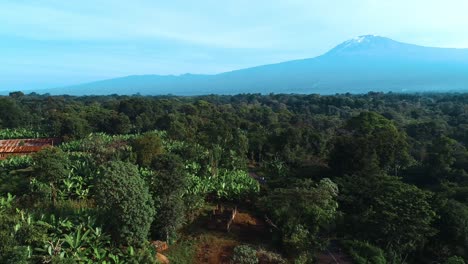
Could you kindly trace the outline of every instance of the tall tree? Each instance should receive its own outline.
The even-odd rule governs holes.
[[[109,163],[103,167],[96,184],[96,201],[101,217],[102,222],[117,243],[127,245],[135,244],[139,245],[143,243],[147,237],[155,215],[155,210],[153,201],[143,180],[139,175],[138,168],[132,164],[119,161]]]
[[[186,208],[184,203],[184,199],[183,195],[187,184],[187,179],[181,159],[177,156],[173,154],[163,154],[152,160],[152,169],[156,172],[148,179],[151,193],[152,193],[158,213],[157,217],[154,222],[152,228],[153,235],[166,240],[170,240],[175,233],[175,231],[181,227],[185,220],[185,212]]]

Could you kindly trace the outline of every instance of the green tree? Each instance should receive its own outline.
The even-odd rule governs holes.
[[[153,235],[166,240],[170,240],[175,233],[176,230],[180,228],[185,221],[185,212],[186,208],[183,195],[186,189],[187,183],[187,178],[182,161],[179,157],[173,154],[162,154],[153,159],[152,167],[155,172],[148,180],[149,182],[149,187],[154,199],[158,214],[153,224],[152,229]]]
[[[146,239],[155,215],[155,211],[153,201],[143,180],[139,175],[138,168],[134,165],[124,162],[116,161],[111,162],[104,166],[96,184],[96,199],[97,207],[100,213],[102,222],[111,235],[114,240],[120,244],[135,244],[139,245]]]

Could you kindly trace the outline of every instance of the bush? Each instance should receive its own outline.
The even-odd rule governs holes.
[[[383,250],[366,242],[359,241],[355,240],[348,240],[343,242],[343,245],[352,259],[358,264],[386,264],[387,262],[385,258]]]
[[[235,264],[255,264],[259,263],[256,250],[246,245],[235,246],[232,259],[232,263]]]
[[[96,190],[96,202],[104,225],[110,233],[115,242],[122,244],[141,244],[146,238],[150,229],[151,224],[154,218],[155,212],[153,201],[143,180],[139,175],[137,166],[131,164],[119,161],[108,163],[102,170],[101,177],[97,179]]]

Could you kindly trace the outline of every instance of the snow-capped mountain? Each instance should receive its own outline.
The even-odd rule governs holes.
[[[183,95],[212,94],[263,93],[312,93],[329,94],[349,92],[354,93],[359,93],[371,91],[453,91],[468,90],[468,49],[453,49],[424,47],[395,41],[388,38],[372,35],[357,37],[342,43],[323,55],[315,58],[291,61],[245,69],[213,75],[195,75],[167,76],[153,75],[131,76],[45,91],[54,94],[131,94],[140,93],[146,95],[168,94]]]

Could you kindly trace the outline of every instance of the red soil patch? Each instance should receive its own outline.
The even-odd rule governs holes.
[[[197,260],[194,262],[197,264],[229,264],[234,247],[239,243],[233,240],[225,239],[214,237],[206,237],[199,245],[197,252]]]
[[[239,225],[246,227],[264,227],[264,222],[261,220],[255,217],[254,217],[247,213],[238,212],[235,218],[234,219],[233,223]]]

